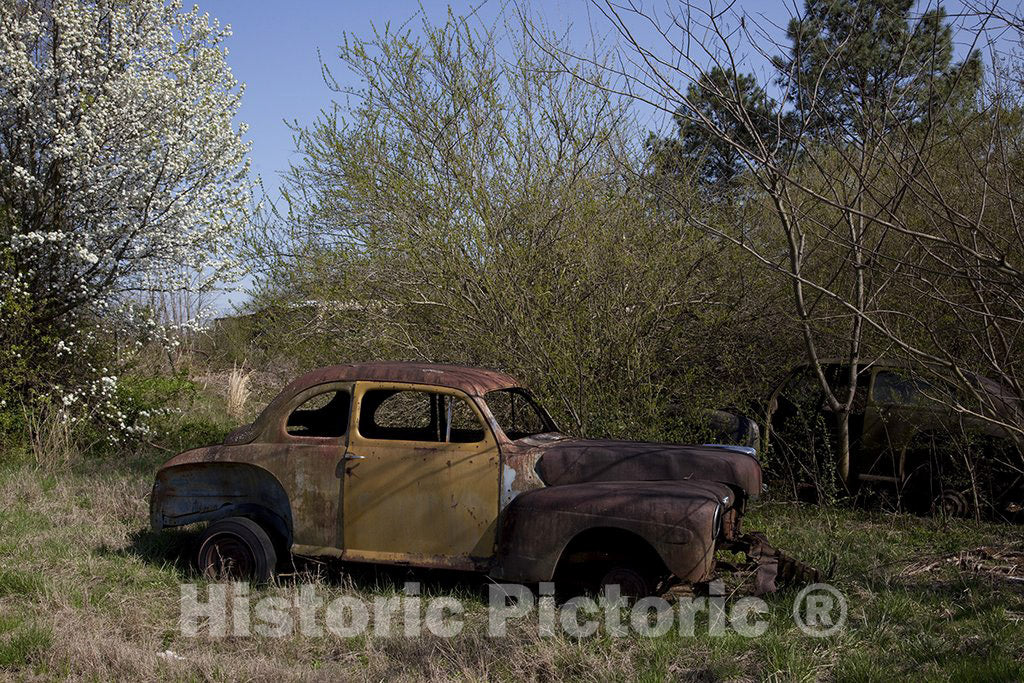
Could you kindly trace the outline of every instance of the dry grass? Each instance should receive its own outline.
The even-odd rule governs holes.
[[[50,472],[63,471],[79,457],[80,453],[75,438],[73,426],[70,418],[64,410],[53,406],[42,406],[34,408],[25,408],[25,423],[28,430],[32,455],[37,466]]]
[[[0,584],[17,588],[6,593],[0,614],[15,624],[10,633],[28,623],[48,634],[38,649],[26,651],[17,669],[23,674],[76,678],[148,680],[164,676],[175,679],[290,680],[363,677],[393,680],[477,678],[501,671],[515,678],[535,678],[538,665],[555,672],[553,655],[510,660],[485,637],[486,614],[479,600],[467,618],[466,635],[453,641],[432,636],[340,639],[328,634],[322,637],[190,639],[177,633],[179,583],[199,580],[176,562],[176,553],[187,545],[187,535],[171,533],[160,536],[146,532],[148,477],[128,472],[95,472],[61,476],[43,475],[31,465],[6,470],[0,490],[0,518],[5,539],[0,556]],[[313,580],[328,600],[341,595],[357,595],[371,602],[377,590],[373,582],[357,584],[335,578],[305,576],[302,580]],[[607,668],[607,655],[582,651],[573,656],[586,660],[586,668],[598,671]],[[513,637],[520,647],[548,647],[525,627]],[[289,585],[262,588],[262,593],[289,595]],[[456,586],[455,591],[474,604],[475,598]]]
[[[179,583],[199,581],[180,557],[194,537],[183,533],[147,531],[147,497],[156,457],[117,462],[82,463],[73,473],[53,474],[37,468],[33,461],[0,466],[0,667],[21,678],[225,680],[549,680],[784,680],[973,677],[1008,680],[1020,677],[1024,637],[1014,616],[1024,613],[1024,594],[1019,586],[999,581],[996,572],[964,571],[956,562],[947,562],[923,572],[908,571],[925,554],[1013,546],[1016,530],[968,522],[947,525],[911,517],[767,504],[756,510],[751,522],[805,558],[824,566],[832,554],[839,556],[834,581],[850,598],[850,628],[841,635],[819,641],[802,636],[790,619],[792,593],[771,597],[771,627],[761,638],[666,635],[660,638],[598,636],[580,641],[564,636],[541,638],[531,620],[513,624],[508,638],[488,638],[482,581],[425,574],[320,571],[255,591],[253,595],[291,595],[292,581],[314,581],[327,600],[350,594],[372,602],[375,596],[392,595],[407,577],[423,581],[426,595],[456,595],[467,605],[464,631],[455,638],[393,636],[248,638],[188,638],[178,631]]]
[[[272,372],[246,369],[236,365],[229,370],[193,375],[192,379],[202,390],[203,401],[210,403],[211,414],[207,417],[228,418],[233,421],[253,419],[253,412],[273,399],[277,393],[294,377]],[[236,411],[236,415],[227,415],[228,408]]]
[[[234,365],[228,376],[227,391],[227,412],[230,417],[240,420],[245,414],[245,409],[251,396],[250,381],[250,374]]]

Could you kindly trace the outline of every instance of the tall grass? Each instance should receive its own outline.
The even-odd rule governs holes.
[[[234,365],[228,377],[227,398],[227,412],[233,418],[239,419],[243,417],[245,412],[245,408],[251,395],[250,382],[251,374]]]
[[[34,407],[24,407],[24,414],[31,452],[36,466],[49,472],[63,471],[80,456],[80,448],[75,438],[72,417],[63,409],[48,404]]]

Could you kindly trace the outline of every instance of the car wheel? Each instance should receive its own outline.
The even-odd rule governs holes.
[[[260,525],[250,519],[242,517],[234,517],[218,521],[210,525],[200,540],[197,561],[199,571],[209,579],[247,579],[257,582],[269,581],[277,562],[277,556],[272,539]]]

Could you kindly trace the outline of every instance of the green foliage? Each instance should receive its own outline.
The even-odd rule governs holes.
[[[221,442],[236,424],[226,415],[224,399],[201,387],[182,370],[176,373],[160,374],[129,374],[119,379],[115,403],[129,428],[125,430],[117,446],[118,451],[128,447],[141,447],[154,442],[167,451],[174,452]]]
[[[724,190],[747,167],[740,146],[752,147],[761,138],[774,145],[775,116],[778,106],[765,92],[754,76],[715,66],[687,88],[686,103],[674,116],[678,136],[665,138],[651,134],[647,143],[656,172],[685,177],[692,168],[700,182]],[[706,131],[708,125],[720,131],[719,135],[709,136]]]
[[[21,668],[29,664],[48,650],[52,642],[52,629],[17,619],[5,618],[0,621],[0,669],[8,670]]]
[[[32,596],[43,593],[45,589],[44,581],[39,575],[13,569],[0,569],[0,596]]]
[[[133,422],[160,412],[166,410],[169,405],[194,397],[197,393],[197,385],[183,372],[152,376],[129,375],[121,378],[117,388],[117,400],[122,412]]]
[[[161,447],[170,453],[221,443],[235,425],[226,419],[226,415],[196,414],[186,409],[182,409],[157,424],[156,429]]]
[[[820,391],[814,403],[797,400],[793,411],[777,416],[772,428],[772,437],[762,460],[766,477],[776,485],[780,484],[786,487],[786,495],[801,500],[824,504],[834,504],[840,499],[840,484],[836,474],[836,458],[837,446],[833,427],[820,410]]]
[[[913,0],[806,0],[802,16],[792,19],[786,32],[792,44],[789,55],[777,59],[776,67],[785,78],[796,77],[790,97],[796,113],[791,122],[791,134],[809,133],[813,138],[865,140],[868,136],[878,137],[907,124],[936,116],[969,103],[981,82],[981,55],[975,51],[963,63],[953,63],[953,32],[942,5],[930,6],[919,13]]]

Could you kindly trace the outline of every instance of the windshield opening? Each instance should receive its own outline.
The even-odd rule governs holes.
[[[511,388],[493,391],[486,394],[485,399],[489,409],[501,429],[510,440],[516,440],[533,435],[557,431],[557,428],[551,419],[526,390],[519,388]]]

